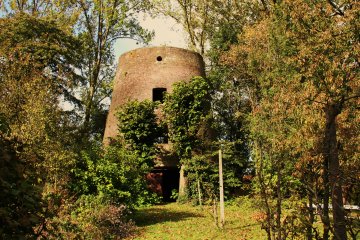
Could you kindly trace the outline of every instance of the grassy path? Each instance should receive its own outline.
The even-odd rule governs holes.
[[[148,208],[139,209],[135,216],[135,220],[138,227],[138,235],[131,239],[142,240],[149,240],[153,239],[162,240],[188,240],[192,239],[197,240],[224,239],[232,239],[236,240],[251,239],[258,240],[265,239],[265,232],[261,230],[260,226],[256,221],[256,217],[259,213],[253,207],[249,206],[246,203],[240,206],[227,206],[225,210],[226,222],[225,230],[218,229],[215,225],[211,211],[211,208],[207,207],[201,208],[185,204],[169,203],[171,204],[153,206]]]

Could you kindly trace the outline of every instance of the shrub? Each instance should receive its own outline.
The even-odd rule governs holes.
[[[130,212],[125,205],[120,204],[116,204],[112,202],[104,196],[82,195],[76,202],[65,204],[59,214],[48,222],[46,227],[46,231],[43,232],[42,237],[48,239],[122,239],[130,235],[135,230],[135,225],[127,216]]]
[[[155,194],[149,192],[144,175],[150,171],[150,167],[145,163],[134,153],[126,149],[122,146],[118,144],[115,144],[106,148],[105,152],[101,150],[100,146],[94,146],[88,151],[83,151],[77,168],[73,170],[74,176],[72,187],[73,191],[81,195],[97,195],[104,196],[117,204],[125,204],[127,207],[132,208],[157,201]]]

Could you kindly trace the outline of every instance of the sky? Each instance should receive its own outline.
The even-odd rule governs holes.
[[[141,14],[139,18],[140,25],[144,28],[151,31],[155,31],[155,36],[153,40],[149,44],[149,46],[170,46],[183,48],[187,48],[187,45],[185,41],[185,34],[180,25],[176,23],[173,19],[166,17],[157,17],[155,20],[148,16]],[[118,39],[114,45],[114,49],[115,59],[117,60],[121,54],[134,49],[146,46],[142,44],[137,44],[136,41],[129,39]]]

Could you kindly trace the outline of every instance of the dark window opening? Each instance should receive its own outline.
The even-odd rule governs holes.
[[[164,101],[164,97],[166,92],[166,88],[153,88],[153,99],[154,103],[156,101],[160,101],[162,104]]]
[[[162,61],[162,57],[160,56],[159,55],[156,59],[158,60],[156,61]]]

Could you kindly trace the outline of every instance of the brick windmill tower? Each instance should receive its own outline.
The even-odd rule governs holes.
[[[184,49],[172,47],[147,47],[134,50],[126,53],[120,56],[118,67],[115,78],[111,104],[107,119],[103,142],[105,145],[109,143],[110,139],[116,137],[117,133],[117,120],[115,116],[116,109],[130,100],[137,100],[141,101],[146,99],[154,101],[162,101],[164,92],[171,92],[173,83],[181,81],[188,81],[195,76],[205,76],[204,62],[201,56],[197,53]],[[152,181],[155,188],[158,193],[163,195],[164,199],[169,200],[172,189],[179,189],[179,180],[182,186],[182,177],[179,170],[178,161],[166,153],[167,144],[163,144],[164,153],[160,155],[153,171],[149,175],[149,180]]]

